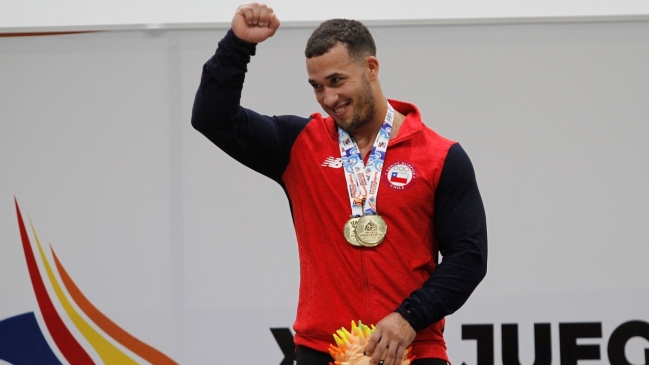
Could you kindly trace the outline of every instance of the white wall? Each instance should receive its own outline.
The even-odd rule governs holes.
[[[280,18],[286,25],[318,22],[329,18],[340,17],[352,18],[379,23],[391,23],[406,24],[412,22],[438,23],[443,22],[491,22],[505,19],[529,21],[536,19],[557,21],[584,18],[623,19],[646,18],[649,14],[649,2],[642,0],[596,0],[556,0],[534,1],[493,0],[489,1],[473,0],[446,1],[442,0],[405,0],[397,2],[361,0],[352,1],[338,0],[314,2],[306,2],[298,0],[279,0],[268,4],[273,6]],[[0,33],[51,30],[132,29],[167,27],[193,27],[229,23],[236,7],[245,1],[231,0],[94,0],[90,1],[62,0],[53,1],[43,0],[0,0]]]

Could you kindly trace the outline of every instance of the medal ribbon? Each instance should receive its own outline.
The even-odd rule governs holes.
[[[364,164],[363,158],[353,138],[345,131],[338,127],[339,137],[339,142],[344,171],[350,198],[350,203],[353,217],[359,217],[363,215],[370,215],[377,214],[376,203],[381,174],[394,117],[394,108],[387,102],[388,110],[385,119],[377,136],[369,156],[367,165]]]

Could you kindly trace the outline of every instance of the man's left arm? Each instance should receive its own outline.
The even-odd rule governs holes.
[[[463,305],[486,274],[487,266],[487,233],[485,212],[470,159],[460,145],[456,143],[450,148],[445,160],[435,194],[434,227],[439,249],[443,259],[422,287],[416,290],[392,313],[378,323],[373,340],[368,347],[368,353],[377,350],[400,348],[393,354],[396,359],[402,353],[401,348],[405,349],[413,341],[417,331],[425,328],[457,310]],[[382,344],[382,336],[389,341]],[[375,356],[371,357],[374,365]],[[380,357],[377,353],[377,362]]]
[[[487,268],[487,233],[485,211],[478,188],[473,167],[468,156],[459,144],[453,144],[448,153],[440,177],[435,196],[434,226],[439,249],[443,259],[422,287],[411,294],[396,311],[404,317],[417,332],[453,313],[463,305],[486,274]]]

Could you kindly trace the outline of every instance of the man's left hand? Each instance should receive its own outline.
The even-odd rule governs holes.
[[[412,342],[416,336],[416,332],[404,318],[400,314],[395,312],[390,314],[378,322],[366,348],[366,355],[371,357],[371,365],[378,365],[380,360],[383,358],[383,365],[400,365],[407,348]]]

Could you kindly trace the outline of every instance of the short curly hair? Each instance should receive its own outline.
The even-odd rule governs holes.
[[[345,45],[351,58],[357,61],[361,61],[368,56],[376,56],[376,46],[373,37],[367,28],[360,22],[355,20],[341,19],[330,19],[320,24],[314,31],[308,40],[305,51],[305,57],[310,58],[323,55],[338,43],[341,43]]]

